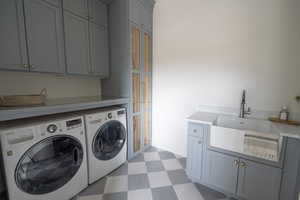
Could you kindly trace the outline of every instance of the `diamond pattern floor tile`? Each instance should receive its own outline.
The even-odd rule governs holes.
[[[192,183],[188,178],[185,171],[186,165],[186,158],[174,154],[154,147],[150,147],[143,153],[138,154],[137,156],[120,167],[105,177],[96,182],[80,193],[74,200],[154,200],[217,200],[226,199],[225,195],[198,184]]]

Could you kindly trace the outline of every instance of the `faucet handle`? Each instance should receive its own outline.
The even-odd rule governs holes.
[[[251,107],[248,107],[246,111],[244,112],[249,115],[250,113],[251,115]]]

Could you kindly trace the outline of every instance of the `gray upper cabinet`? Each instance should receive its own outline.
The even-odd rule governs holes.
[[[187,160],[187,172],[190,178],[200,180],[202,179],[202,169],[203,151],[203,142],[201,138],[196,137],[192,136],[188,136],[188,150],[187,155],[188,153]]]
[[[0,25],[1,29],[0,34],[0,69],[17,70],[27,70],[28,63],[26,47],[24,20],[22,0],[0,0]]]
[[[278,200],[279,196],[281,177],[281,169],[261,164],[254,162],[244,160],[240,160],[239,178],[238,193],[237,193],[239,197],[242,197],[248,200]]]
[[[207,158],[205,166],[204,178],[206,183],[211,186],[223,192],[234,194],[236,193],[237,181],[238,167],[237,162],[238,164],[238,158],[224,154],[212,151],[207,151]]]
[[[67,12],[64,12],[65,32],[65,40],[67,67],[67,73],[72,74],[78,74],[85,75],[89,74],[91,70],[90,67],[90,61],[89,38],[89,22],[86,20]]]
[[[109,74],[109,65],[108,44],[108,32],[106,28],[92,23],[90,23],[90,33],[91,63],[91,73],[94,75],[102,77],[107,77]]]
[[[88,0],[63,0],[63,8],[68,11],[81,17],[88,19],[89,17],[88,4]]]
[[[102,2],[99,0],[89,0],[89,17],[90,21],[98,25],[107,26],[108,21],[107,16],[107,5]]]
[[[29,52],[30,70],[33,71],[44,72],[63,73],[65,65],[64,59],[63,42],[63,32],[61,7],[53,5],[41,0],[25,0],[24,3],[26,20],[27,36],[28,48]]]

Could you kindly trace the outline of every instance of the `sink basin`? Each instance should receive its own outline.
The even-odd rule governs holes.
[[[277,134],[276,130],[269,121],[249,118],[238,118],[237,116],[225,115],[220,115],[211,127],[210,140],[210,146],[220,148],[222,149],[235,152],[268,160],[277,162],[279,159],[282,143],[282,138]]]
[[[242,130],[246,130],[250,131],[266,133],[271,133],[272,131],[272,124],[270,121],[264,120],[255,119],[245,118],[239,118],[235,116],[232,116],[222,115],[218,117],[215,123],[216,126],[227,128]]]

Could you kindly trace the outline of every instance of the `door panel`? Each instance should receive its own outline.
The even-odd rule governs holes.
[[[0,25],[1,29],[0,34],[0,69],[19,70],[28,70],[27,66],[28,64],[26,46],[25,31],[24,22],[23,7],[22,0],[0,0]]]
[[[205,180],[208,184],[228,193],[235,194],[237,184],[238,166],[234,163],[239,159],[234,157],[212,151],[207,151],[207,157],[204,176]]]
[[[152,128],[151,123],[151,112],[149,111],[144,111],[144,145],[150,145],[151,143],[151,132]]]
[[[29,149],[21,158],[16,168],[15,175],[16,185],[24,192],[35,195],[39,195],[52,192],[60,188],[70,181],[74,177],[81,166],[83,159],[84,153],[82,145],[77,139],[70,136],[53,136],[41,141]]]
[[[63,40],[62,21],[62,17],[60,7],[55,6],[47,3],[41,0],[24,0],[25,8],[26,22],[28,43],[29,55],[31,67],[31,71],[48,72],[60,73],[64,72],[64,66]]]
[[[241,160],[241,163],[239,171],[239,179],[238,192],[238,196],[251,200],[279,200],[279,194],[281,178],[281,169],[249,161]]]
[[[141,98],[140,90],[141,88],[140,89],[141,82],[140,77],[140,73],[133,72],[132,75],[132,90],[133,106],[133,113],[137,113],[140,112]]]
[[[98,25],[105,26],[107,26],[108,21],[107,16],[107,8],[106,4],[103,3],[99,0],[90,0],[89,2],[90,20],[94,23]]]
[[[106,28],[90,23],[90,38],[91,58],[91,62],[93,71],[93,75],[98,75],[102,77],[107,77],[109,74],[109,59],[108,50],[109,52],[108,43],[108,32]]]
[[[144,33],[144,72],[152,72],[151,60],[152,56],[151,51],[151,38],[149,34],[148,33]]]
[[[139,70],[140,68],[140,48],[140,30],[137,28],[133,27],[132,30],[132,47],[132,68],[136,70]]]
[[[134,116],[133,117],[133,148],[134,152],[139,152],[141,149],[141,117],[138,115]]]
[[[151,109],[152,101],[152,91],[151,93],[152,88],[152,84],[151,75],[149,75],[145,74],[144,77],[144,86],[143,91],[144,97],[143,95],[144,101],[144,109],[147,110]]]
[[[196,137],[190,136],[188,136],[188,150],[187,155],[188,153],[187,160],[187,168],[188,174],[192,177],[197,179],[200,180],[202,179],[202,169],[203,151],[203,143],[202,139]]]
[[[68,11],[79,16],[87,19],[89,18],[88,7],[88,0],[63,0],[63,8]]]
[[[71,74],[77,74],[86,75],[91,72],[90,60],[89,39],[88,21],[76,16],[71,14],[67,12],[64,12],[65,28],[66,57],[67,61],[67,72]]]

